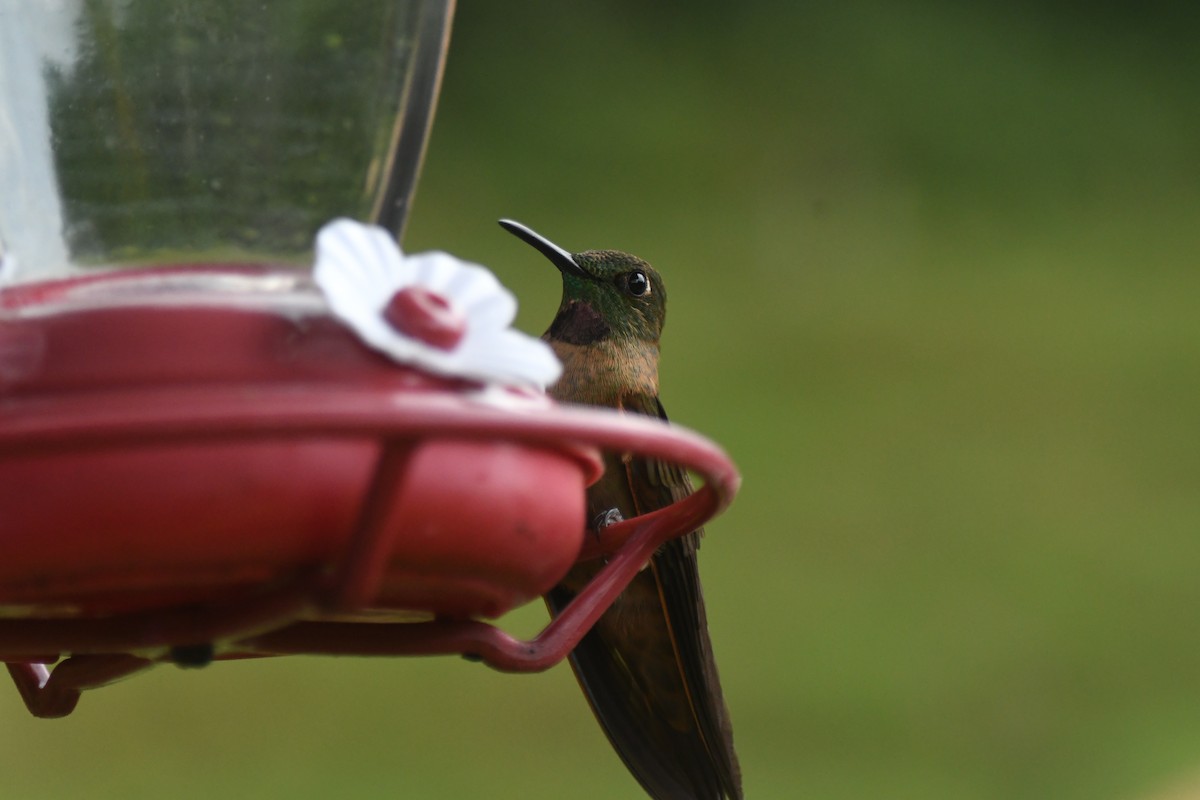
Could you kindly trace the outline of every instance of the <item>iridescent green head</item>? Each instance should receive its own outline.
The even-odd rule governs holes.
[[[629,254],[612,250],[592,250],[572,254],[525,226],[510,220],[500,220],[501,226],[542,252],[562,273],[563,293],[560,308],[546,335],[551,340],[580,345],[594,344],[605,339],[630,340],[657,344],[665,321],[666,293],[661,277],[644,260]]]

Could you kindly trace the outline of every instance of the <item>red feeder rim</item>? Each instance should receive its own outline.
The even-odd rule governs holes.
[[[122,569],[142,557],[190,560],[198,545],[266,558],[267,572],[248,570],[236,559],[210,582],[178,587],[119,569],[88,584],[87,536],[62,533],[75,546],[34,582],[0,573],[0,653],[32,714],[59,717],[72,711],[81,692],[166,660],[189,666],[219,659],[295,654],[394,655],[462,654],[504,671],[541,671],[563,660],[661,544],[695,529],[729,506],[740,482],[736,469],[715,443],[677,426],[602,410],[562,407],[537,398],[399,367],[368,349],[324,313],[250,305],[69,302],[73,289],[154,278],[142,275],[83,280],[0,291],[0,475],[67,475],[74,464],[114,466],[115,481],[162,479],[167,498],[180,491],[177,466],[204,467],[217,488],[256,474],[252,456],[265,458],[267,486],[295,501],[297,492],[279,468],[298,453],[296,475],[321,478],[304,496],[344,465],[363,472],[362,487],[339,486],[324,497],[343,523],[293,536],[286,528],[250,538],[241,530],[209,540],[148,534],[111,562]],[[702,488],[674,505],[584,536],[582,491],[602,470],[597,450],[635,453],[681,464],[701,476]],[[549,589],[577,560],[603,556],[608,562],[590,584],[532,640],[521,641],[476,617],[496,615]],[[454,500],[476,491],[509,492],[515,486],[525,500],[495,520],[506,536],[489,538],[470,502]],[[46,543],[6,524],[0,532],[0,557],[43,558]],[[197,279],[230,274],[296,282],[299,296],[312,293],[293,273],[175,269],[159,273]],[[47,507],[70,502],[69,487],[49,484]],[[533,489],[509,482],[524,479],[525,464],[540,471]],[[150,458],[141,472],[120,473],[121,464]],[[439,464],[435,482],[419,478],[424,464]],[[448,491],[431,512],[423,493]],[[437,518],[465,515],[457,527]]]

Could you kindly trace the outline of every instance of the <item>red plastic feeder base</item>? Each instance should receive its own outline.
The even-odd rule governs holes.
[[[543,670],[563,659],[661,543],[695,528],[727,505],[737,488],[737,472],[717,446],[680,428],[600,411],[557,407],[544,399],[431,376],[376,355],[330,317],[304,275],[256,269],[181,268],[97,275],[0,291],[0,652],[32,713],[44,717],[70,713],[82,689],[99,686],[161,660],[198,664],[221,658],[302,653],[409,654],[462,653],[507,670]],[[706,479],[702,490],[667,509],[613,526],[584,552],[584,490],[602,470],[598,450],[633,451],[686,464]],[[548,591],[579,557],[611,556],[593,583],[533,641],[522,642],[477,618],[495,617]]]

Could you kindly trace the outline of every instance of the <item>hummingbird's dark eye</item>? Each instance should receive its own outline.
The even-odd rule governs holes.
[[[632,296],[639,297],[649,293],[650,289],[650,283],[645,273],[640,270],[635,270],[625,275],[625,290]]]

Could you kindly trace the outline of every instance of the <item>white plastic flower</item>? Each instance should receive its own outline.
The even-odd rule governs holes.
[[[543,388],[558,380],[562,367],[548,344],[509,327],[516,313],[516,300],[487,269],[438,251],[405,256],[385,229],[340,218],[324,226],[317,235],[314,278],[334,314],[358,334],[365,343],[397,361],[412,364],[438,374],[481,381]]]
[[[3,250],[2,244],[0,244],[0,287],[15,283],[17,272],[17,263],[16,256],[12,254],[6,254]]]

